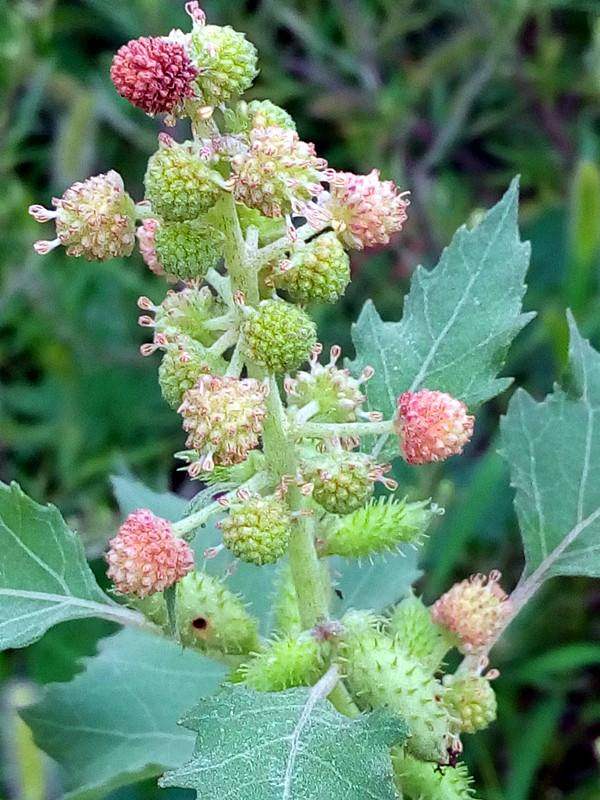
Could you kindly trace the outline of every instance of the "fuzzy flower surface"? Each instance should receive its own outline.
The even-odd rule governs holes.
[[[347,172],[337,172],[330,176],[329,198],[323,204],[330,216],[333,228],[346,246],[358,250],[388,243],[392,234],[400,231],[407,218],[407,209],[409,202],[405,192],[401,193],[392,181],[382,181],[378,170],[374,170],[367,175],[357,175]]]
[[[163,591],[175,583],[193,569],[194,563],[193,553],[185,541],[174,536],[171,524],[166,520],[155,515],[146,509],[138,509],[128,516],[116,535],[109,543],[109,548],[106,559],[109,566],[108,577],[112,580],[116,592],[141,598]]]
[[[185,392],[179,412],[183,417],[183,428],[188,434],[186,446],[201,454],[197,463],[199,471],[211,472],[215,465],[227,466],[242,462],[250,451],[258,446],[263,427],[263,421],[266,415],[265,400],[268,391],[265,384],[253,379],[242,379],[212,375],[201,375],[193,388]]]
[[[122,46],[114,56],[110,72],[112,81],[118,93],[134,105],[149,114],[171,113],[187,98],[194,95],[194,81],[198,75],[198,71],[187,54],[182,44],[164,37],[142,37],[133,40]]]
[[[125,190],[122,178],[116,171],[112,170],[105,174],[98,175],[72,185],[61,198],[53,200],[56,212],[37,205],[30,206],[29,212],[39,223],[55,219],[57,237],[51,241],[41,240],[35,243],[34,248],[38,254],[44,255],[60,245],[64,246],[68,255],[78,257],[82,256],[91,261],[101,261],[131,255],[135,241],[135,204]]]
[[[294,130],[277,126],[259,127],[250,130],[248,151],[234,157],[231,162],[234,195],[236,200],[258,210],[267,217],[281,217],[294,211],[298,212],[313,198],[319,195],[323,190],[321,183],[326,165],[325,160],[318,157],[313,144],[301,141]]]
[[[432,619],[455,635],[459,642],[458,648],[465,654],[483,650],[492,644],[496,637],[501,631],[512,612],[512,603],[499,583],[501,574],[493,570],[488,576],[477,574],[456,584],[436,601],[431,609]]]
[[[442,461],[453,455],[460,454],[472,436],[474,425],[474,417],[468,414],[464,403],[446,393],[424,389],[417,392],[404,392],[398,400],[395,427],[400,438],[404,459],[410,464],[421,464]]]

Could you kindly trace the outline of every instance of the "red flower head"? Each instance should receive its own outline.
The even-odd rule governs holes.
[[[134,105],[149,114],[170,113],[186,98],[194,94],[193,83],[198,73],[181,43],[164,37],[142,37],[131,41],[121,47],[114,57],[110,72],[112,80],[119,94],[127,99]]]
[[[116,592],[141,598],[164,590],[172,585],[192,570],[194,565],[193,553],[185,540],[174,537],[171,525],[167,520],[156,516],[146,509],[139,509],[128,516],[116,535],[109,543],[109,550],[106,557],[109,567],[107,575],[113,582]]]
[[[467,409],[464,403],[443,392],[424,389],[417,392],[405,392],[399,397],[395,425],[400,438],[404,457],[409,464],[421,464],[444,460],[453,455],[461,453],[465,445],[473,435],[474,417],[467,414]]]

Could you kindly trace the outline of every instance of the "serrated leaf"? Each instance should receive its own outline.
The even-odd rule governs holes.
[[[515,179],[501,201],[489,211],[475,229],[459,228],[436,267],[430,271],[420,267],[415,271],[401,322],[383,322],[371,302],[367,301],[352,332],[357,358],[349,367],[357,375],[368,364],[376,370],[366,387],[370,407],[383,412],[388,419],[395,411],[397,397],[404,391],[428,388],[447,392],[473,406],[489,399],[505,389],[512,381],[508,378],[497,378],[512,340],[533,315],[521,313],[525,276],[529,262],[530,246],[520,240],[517,222],[519,182]]]
[[[165,769],[180,765],[192,755],[193,735],[177,726],[177,720],[189,705],[191,697],[214,691],[225,675],[225,668],[194,651],[184,650],[174,643],[155,635],[127,629],[100,642],[98,655],[85,660],[85,670],[68,683],[51,684],[39,702],[21,713],[33,732],[36,743],[62,765],[65,771],[68,795],[72,800],[86,800],[101,796],[118,787],[159,774]]]
[[[396,800],[389,748],[404,741],[408,733],[403,720],[381,711],[352,720],[340,714],[316,692],[318,684],[312,690],[296,689],[279,693],[261,693],[240,687],[228,687],[221,693],[202,702],[185,717],[183,724],[198,732],[193,758],[186,766],[165,774],[159,785],[195,788],[198,798],[225,798],[238,800]]]
[[[86,561],[82,543],[78,536],[70,530],[55,507],[40,505],[25,495],[15,483],[10,486],[0,483],[0,650],[27,645],[39,639],[50,627],[66,620],[98,616],[118,620],[132,614],[117,605],[100,589]]]
[[[581,336],[571,315],[569,315],[570,342],[568,379],[564,388],[557,387],[543,402],[538,403],[522,389],[516,392],[501,423],[503,454],[509,463],[512,485],[516,490],[515,505],[519,519],[526,560],[524,576],[537,585],[547,578],[556,575],[575,575],[600,576],[600,354]]]

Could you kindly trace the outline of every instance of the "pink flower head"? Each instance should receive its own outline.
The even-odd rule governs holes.
[[[172,585],[192,570],[194,565],[193,553],[185,541],[174,536],[171,524],[166,520],[156,516],[146,509],[139,509],[128,516],[116,535],[109,543],[109,548],[106,558],[109,567],[107,575],[113,582],[116,592],[141,598],[164,590]]]
[[[131,41],[119,49],[113,59],[110,73],[113,83],[119,94],[127,99],[134,105],[149,114],[172,113],[184,99],[193,95],[193,83],[198,73],[181,42],[162,37],[142,37]]]
[[[404,459],[410,464],[422,464],[431,462],[442,461],[453,455],[460,453],[473,434],[474,417],[468,414],[464,403],[446,393],[424,389],[417,392],[404,392],[398,400],[395,424],[401,443]]]
[[[382,181],[378,170],[374,170],[367,175],[357,175],[347,172],[333,172],[329,178],[330,185],[329,198],[323,205],[330,215],[333,228],[346,246],[360,250],[366,247],[388,244],[391,234],[401,230],[407,218],[407,209],[409,202],[406,196],[407,192],[399,193],[398,189],[392,181]]]
[[[488,576],[475,575],[456,584],[436,601],[431,610],[432,620],[455,634],[459,641],[459,649],[464,653],[473,653],[484,649],[491,645],[504,626],[512,611],[512,602],[499,584],[501,573],[493,570]]]
[[[138,227],[136,233],[140,252],[144,261],[151,271],[160,276],[164,276],[165,272],[157,256],[155,246],[155,237],[159,224],[158,220],[149,218],[144,220],[141,226]]]

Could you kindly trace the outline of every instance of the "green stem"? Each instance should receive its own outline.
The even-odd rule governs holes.
[[[374,435],[389,434],[394,431],[394,424],[392,419],[379,422],[330,423],[313,423],[307,422],[300,426],[300,430],[303,435],[307,437],[323,438],[336,437],[345,437],[359,435]]]

